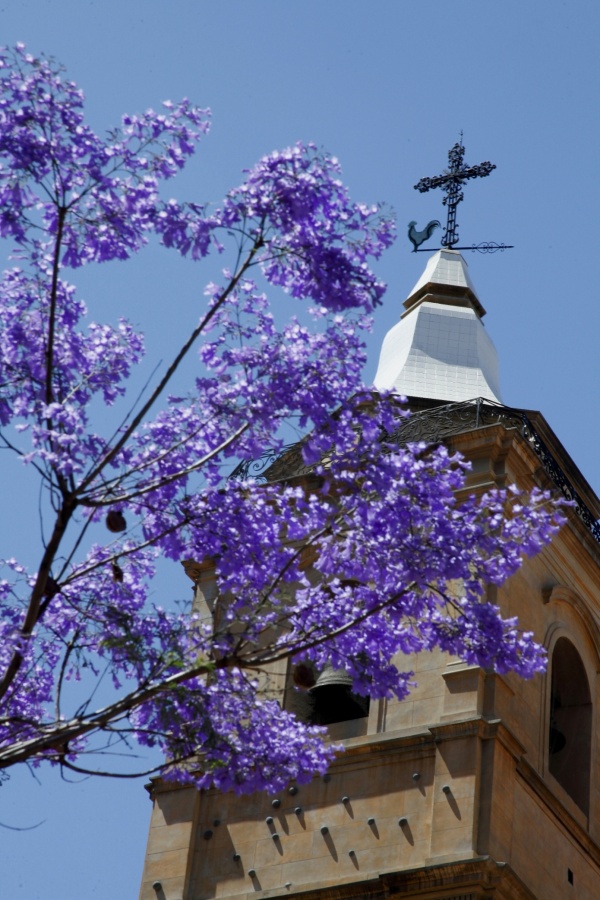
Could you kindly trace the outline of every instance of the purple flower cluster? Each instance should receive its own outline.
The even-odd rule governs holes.
[[[170,208],[159,199],[159,182],[175,175],[193,153],[199,138],[209,130],[209,114],[184,100],[179,105],[163,104],[163,113],[150,110],[139,116],[124,116],[120,127],[113,130],[106,139],[99,138],[84,122],[82,93],[73,82],[64,79],[61,67],[46,58],[34,59],[21,44],[13,50],[0,53],[0,234],[30,247],[39,228],[49,236],[44,245],[58,244],[63,264],[74,268],[87,262],[127,258],[144,244],[150,231],[164,231]]]
[[[405,697],[411,682],[401,656],[437,647],[483,666],[530,675],[545,664],[541,648],[486,600],[486,583],[499,584],[551,537],[561,518],[547,495],[498,492],[459,504],[455,493],[464,487],[464,464],[441,448],[414,445],[399,449],[387,441],[404,411],[395,396],[378,396],[361,385],[365,330],[385,288],[369,267],[393,240],[393,222],[381,209],[353,203],[341,181],[338,161],[302,143],[262,159],[218,208],[160,198],[160,186],[187,162],[208,126],[208,114],[186,101],[124,120],[102,140],[84,124],[82,94],[53,61],[33,58],[21,47],[0,53],[0,233],[17,246],[0,291],[0,441],[42,482],[42,540],[33,572],[14,560],[4,561],[0,583],[0,767],[44,760],[86,770],[86,751],[124,737],[162,749],[170,761],[170,778],[248,792],[323,772],[334,752],[319,729],[300,723],[266,688],[264,674],[291,661],[346,668],[357,692],[375,697]],[[158,384],[107,435],[94,425],[93,410],[125,394],[129,375],[143,355],[143,338],[129,323],[98,324],[62,275],[65,268],[131,256],[153,235],[165,246],[199,261],[213,249],[230,253],[233,267],[206,288],[206,307]],[[190,562],[212,573],[211,616],[151,604],[152,581],[159,558]],[[283,445],[291,430],[304,438],[280,463],[281,475],[265,484],[228,478],[237,461]],[[170,396],[172,377],[190,353],[197,353],[197,374],[186,395]],[[111,679],[115,694],[102,709],[93,704],[96,683]],[[289,317],[271,305],[282,292],[304,303]],[[301,467],[312,467],[309,478],[293,477]]]
[[[293,297],[306,297],[333,310],[361,307],[367,311],[380,302],[386,288],[368,268],[368,258],[378,258],[393,241],[395,234],[394,223],[375,206],[369,207],[351,202],[347,190],[340,180],[341,169],[337,160],[318,153],[314,145],[298,145],[281,153],[274,153],[264,158],[248,173],[246,183],[229,193],[222,216],[229,227],[237,227],[263,239],[267,245],[261,257],[263,271],[270,284],[283,286]]]

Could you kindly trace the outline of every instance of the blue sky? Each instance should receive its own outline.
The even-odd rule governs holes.
[[[405,224],[444,217],[440,192],[419,195],[412,187],[422,176],[438,174],[446,167],[448,151],[463,130],[467,164],[490,160],[498,166],[489,178],[468,184],[458,218],[462,244],[490,240],[516,245],[513,250],[491,256],[464,254],[487,315],[484,322],[498,350],[503,398],[507,405],[541,410],[593,488],[600,490],[597,448],[600,431],[596,395],[600,365],[597,348],[600,319],[596,257],[598,222],[599,68],[597,48],[600,8],[597,1],[526,3],[522,0],[409,3],[404,0],[303,0],[295,3],[282,0],[174,0],[5,0],[0,6],[0,42],[24,41],[32,52],[56,56],[87,94],[90,124],[100,132],[119,121],[120,115],[184,96],[214,111],[213,130],[186,175],[171,185],[175,197],[218,201],[260,155],[300,139],[315,141],[339,157],[355,200],[388,202],[398,213],[400,238],[378,268],[390,289],[370,339],[366,380],[373,378],[383,334],[399,319],[402,302],[422,272],[428,255],[411,253]],[[55,773],[40,774],[40,785],[24,770],[0,788],[0,821],[21,828],[45,822],[27,833],[0,829],[0,896],[78,900],[95,897],[129,900],[137,895],[150,811],[142,781],[63,784]],[[124,314],[148,327],[150,359],[166,358],[197,310],[209,271],[162,253],[149,252],[134,262],[83,271],[79,280],[85,300],[108,315]],[[1,533],[0,556],[13,541],[28,548],[30,522],[21,534]],[[178,572],[174,591],[184,597],[188,589]]]

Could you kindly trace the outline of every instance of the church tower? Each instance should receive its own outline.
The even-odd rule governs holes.
[[[502,405],[496,352],[483,326],[484,311],[460,252],[446,248],[434,254],[404,305],[406,311],[384,340],[375,386],[407,394],[413,414],[402,427],[398,440],[443,441],[471,461],[468,489],[475,493],[514,482],[524,490],[536,485],[562,492],[574,501],[567,523],[556,538],[502,587],[488,589],[505,616],[518,616],[520,628],[533,633],[548,651],[548,672],[529,681],[468,665],[440,651],[401,660],[403,668],[413,668],[417,685],[405,701],[382,700],[329,725],[331,738],[346,745],[327,775],[306,785],[292,785],[275,795],[238,796],[169,785],[158,779],[151,786],[153,809],[141,900],[249,900],[253,898],[295,898],[299,900],[376,900],[392,897],[426,900],[548,900],[600,898],[600,756],[598,738],[600,650],[600,503],[540,413]]]

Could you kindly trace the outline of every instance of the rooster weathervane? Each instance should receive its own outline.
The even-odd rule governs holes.
[[[477,250],[481,252],[492,252],[511,248],[512,245],[498,244],[494,242],[484,242],[463,247],[455,247],[459,239],[456,217],[457,206],[464,198],[462,187],[470,179],[487,176],[496,168],[495,164],[486,161],[474,166],[468,166],[463,163],[465,150],[460,132],[460,141],[453,146],[448,155],[449,167],[441,175],[423,178],[413,187],[423,194],[431,189],[440,187],[445,193],[442,203],[447,207],[447,223],[441,241],[442,247],[449,249],[466,250]],[[424,252],[432,248],[419,249],[421,244],[430,239],[435,229],[442,226],[438,220],[431,220],[422,231],[417,230],[415,221],[410,222],[408,228],[408,236],[413,246],[413,252]]]

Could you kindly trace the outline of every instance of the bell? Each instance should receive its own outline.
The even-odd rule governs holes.
[[[336,685],[340,685],[346,688],[350,688],[352,684],[352,677],[343,669],[335,669],[331,664],[327,664],[322,670],[317,678],[313,687],[311,687],[311,692],[315,692],[321,688]]]
[[[365,717],[368,713],[369,702],[367,698],[356,695],[351,691],[353,679],[344,669],[335,669],[331,664],[327,664],[320,673],[315,684],[309,691],[314,700],[314,706],[311,718],[312,724],[323,725]]]
[[[551,755],[556,754],[563,750],[567,742],[564,734],[552,723],[549,730],[549,751]]]

